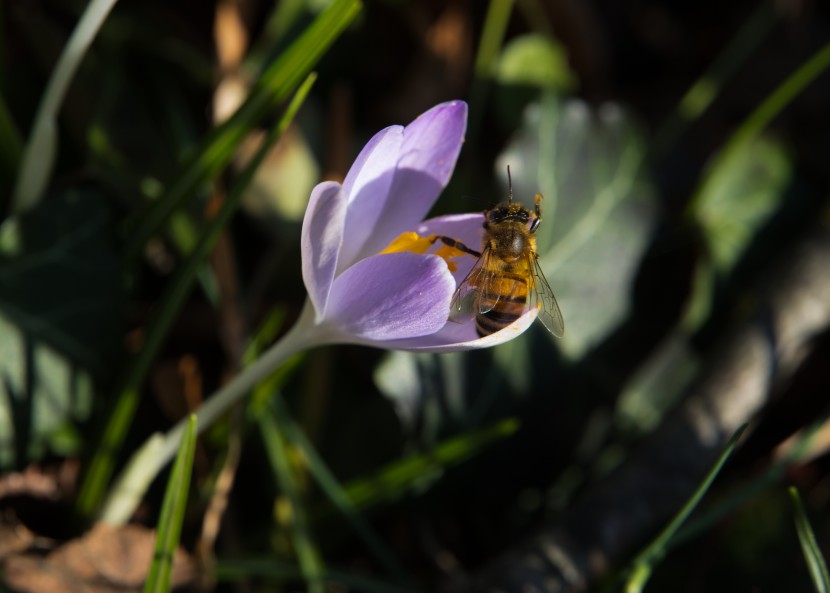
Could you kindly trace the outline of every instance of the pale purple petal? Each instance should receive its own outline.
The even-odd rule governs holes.
[[[348,204],[345,226],[345,239],[339,262],[339,272],[353,264],[359,257],[367,240],[377,232],[376,227],[388,199],[392,196],[390,190],[395,174],[395,169],[400,158],[405,129],[401,126],[391,126],[374,135],[361,152],[351,167],[343,183],[343,188]]]
[[[372,344],[378,347],[389,349],[439,353],[461,351],[491,347],[509,341],[520,335],[530,327],[537,316],[537,309],[531,309],[513,323],[499,331],[484,337],[478,337],[471,319],[469,323],[457,323],[450,320],[439,332],[421,337]]]
[[[361,255],[366,256],[380,251],[399,234],[416,226],[427,214],[448,182],[453,171],[462,145],[466,128],[467,104],[460,101],[453,101],[436,106],[420,116],[403,130],[403,140],[393,182],[389,190],[389,199],[385,201],[379,220],[380,224],[373,230],[361,251]]]
[[[301,236],[302,269],[303,279],[310,298],[317,314],[318,319],[325,314],[327,300],[334,279],[338,256],[343,236],[344,223],[346,210],[346,201],[340,184],[333,182],[324,182],[317,185],[312,192],[303,222]]]
[[[376,341],[409,338],[433,333],[445,326],[451,297],[455,289],[455,283],[444,261],[438,257],[403,252],[377,255],[362,260],[339,275],[332,286],[325,321],[360,341]]]
[[[480,252],[482,248],[484,215],[481,213],[471,214],[447,215],[429,219],[419,224],[415,230],[420,236],[441,235],[455,239],[472,249]],[[457,258],[452,258],[452,262],[456,264],[456,270],[453,275],[457,283],[461,282],[467,275],[477,260],[473,255],[465,255]]]

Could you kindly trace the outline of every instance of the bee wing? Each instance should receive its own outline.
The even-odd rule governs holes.
[[[485,289],[489,278],[491,274],[488,272],[490,259],[490,250],[486,248],[464,280],[458,286],[451,302],[451,317],[458,316],[469,316],[475,312],[476,302],[478,302],[480,307],[481,300],[478,298],[478,294]],[[487,306],[485,310],[480,310],[477,312],[484,313],[488,311],[492,308]]]
[[[535,254],[531,252],[528,263],[533,275],[533,285],[530,292],[529,299],[529,307],[540,307],[538,317],[546,328],[555,336],[561,338],[564,334],[564,320],[562,314],[552,290],[545,277]]]

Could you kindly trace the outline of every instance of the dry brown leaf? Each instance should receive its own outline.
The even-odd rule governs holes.
[[[88,533],[57,548],[45,557],[28,554],[11,555],[2,565],[7,585],[22,593],[108,593],[138,591],[142,587],[154,553],[155,531],[136,525],[114,526],[98,524]],[[193,564],[186,552],[179,548],[174,555],[172,581],[174,587],[182,586],[193,579]]]

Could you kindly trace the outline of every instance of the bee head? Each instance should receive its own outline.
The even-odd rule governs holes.
[[[496,224],[507,221],[516,222],[523,224],[527,224],[530,219],[530,212],[520,204],[508,203],[499,205],[486,212],[486,222],[489,224]]]

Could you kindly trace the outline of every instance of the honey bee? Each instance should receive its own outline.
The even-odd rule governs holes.
[[[441,236],[434,238],[479,259],[458,287],[451,302],[451,317],[465,312],[475,314],[475,329],[481,338],[509,326],[531,308],[539,307],[538,317],[547,330],[557,337],[564,335],[564,320],[554,294],[540,267],[535,234],[541,222],[541,195],[536,193],[534,213],[518,203],[513,203],[510,171],[508,166],[508,201],[485,211],[484,232],[481,253],[452,238]]]

